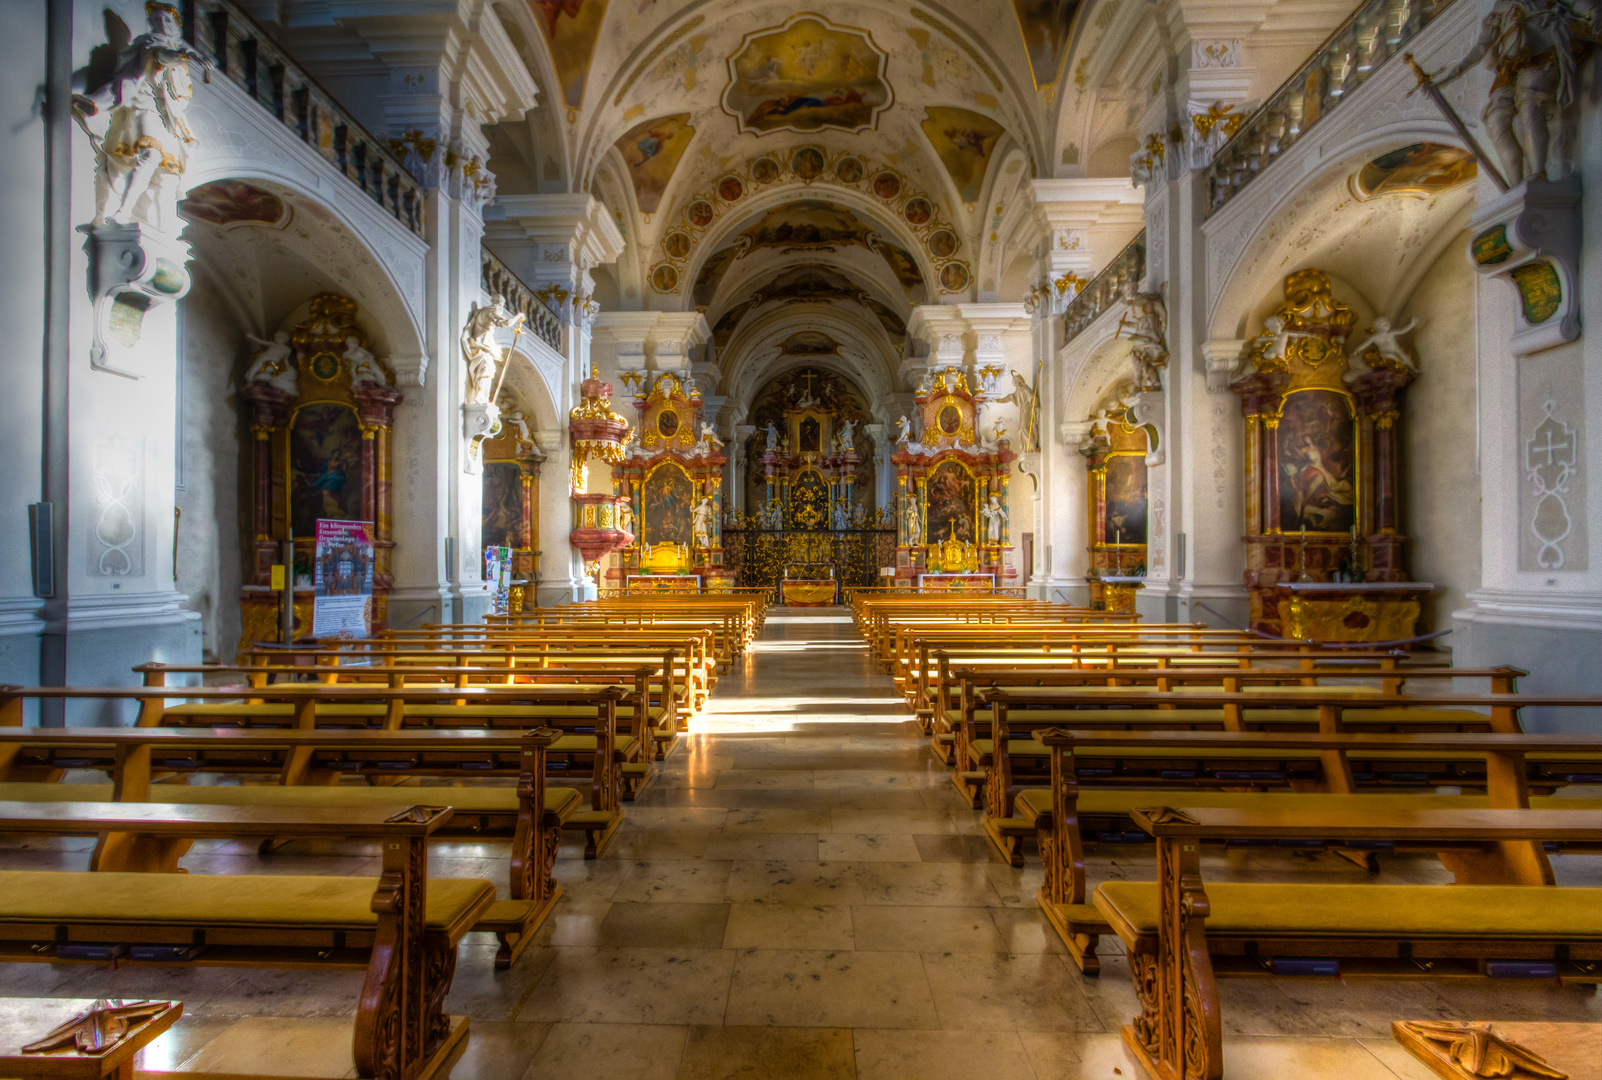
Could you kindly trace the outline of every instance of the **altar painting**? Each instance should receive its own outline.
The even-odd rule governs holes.
[[[482,546],[521,548],[525,546],[523,535],[523,512],[524,490],[521,470],[515,462],[485,462],[482,475]]]
[[[798,450],[803,453],[812,452],[820,452],[822,447],[822,429],[820,421],[816,417],[808,416],[801,420],[798,426]]]
[[[1102,544],[1141,545],[1147,542],[1148,492],[1147,487],[1147,468],[1143,456],[1118,454],[1107,458],[1105,496]]]
[[[1330,390],[1311,389],[1287,394],[1277,429],[1280,531],[1287,534],[1301,532],[1348,533],[1356,522],[1356,459],[1355,424],[1350,398]]]
[[[642,529],[642,541],[648,547],[663,543],[688,544],[692,543],[693,486],[689,476],[679,465],[662,464],[645,479],[643,487],[643,505],[639,518]]]
[[[925,536],[929,544],[943,543],[952,537],[965,543],[976,543],[976,505],[975,482],[973,475],[958,462],[946,460],[929,474],[926,484],[927,499]]]
[[[298,537],[313,537],[318,520],[362,520],[362,433],[355,411],[345,404],[313,403],[296,411],[289,434],[289,467],[292,532]]]

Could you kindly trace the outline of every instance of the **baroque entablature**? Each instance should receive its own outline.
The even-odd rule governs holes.
[[[668,217],[662,237],[652,250],[652,266],[646,277],[657,293],[677,294],[695,283],[690,270],[705,260],[696,253],[714,251],[728,235],[732,217],[743,219],[752,210],[775,202],[770,193],[783,191],[788,198],[827,198],[830,192],[849,192],[858,197],[844,205],[865,203],[896,222],[893,240],[902,242],[908,234],[914,237],[927,268],[926,283],[929,293],[965,291],[972,276],[961,228],[951,222],[939,200],[918,187],[901,169],[852,151],[832,150],[812,143],[802,143],[760,154],[722,172],[710,185],[680,200]],[[660,288],[655,279],[660,266],[671,267],[673,288]],[[944,288],[959,277],[963,280],[960,288]],[[945,269],[955,263],[961,270]]]

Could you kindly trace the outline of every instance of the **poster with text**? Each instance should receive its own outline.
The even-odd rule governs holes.
[[[373,579],[373,525],[367,522],[318,519],[315,525],[313,636],[317,638],[337,637],[346,638],[368,637],[371,631]]]

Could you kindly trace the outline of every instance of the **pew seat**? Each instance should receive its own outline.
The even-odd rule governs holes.
[[[372,908],[374,880],[364,877],[258,875],[155,874],[131,872],[96,872],[90,877],[74,871],[0,871],[0,932],[10,945],[19,940],[53,940],[56,926],[68,923],[71,941],[116,940],[117,927],[140,927],[139,942],[168,941],[189,945],[193,930],[206,930],[208,944],[223,945],[232,935],[247,943],[246,929],[317,929],[330,933],[371,931],[378,923]],[[467,878],[429,878],[426,896],[425,924],[427,931],[447,934],[453,942],[472,929],[495,902],[495,888],[488,880]]]
[[[1424,946],[1424,942],[1471,942],[1487,956],[1497,956],[1501,943],[1563,946],[1575,960],[1602,956],[1602,888],[1534,888],[1516,885],[1414,885],[1209,882],[1206,887],[1209,906],[1205,927],[1211,951],[1243,954],[1246,941],[1257,942],[1255,956],[1269,956],[1277,952],[1271,939],[1288,939],[1297,956],[1305,956],[1310,938],[1348,946],[1355,938],[1383,944],[1379,956],[1398,956],[1391,943],[1413,942],[1412,956],[1440,955]],[[1107,881],[1095,888],[1095,905],[1131,951],[1155,954],[1160,924],[1160,893],[1156,882]],[[1223,947],[1218,939],[1236,939],[1241,948]]]

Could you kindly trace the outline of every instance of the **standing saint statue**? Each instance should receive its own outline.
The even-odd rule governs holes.
[[[469,314],[462,336],[464,357],[468,370],[467,404],[480,405],[489,404],[501,363],[505,358],[505,352],[494,340],[495,330],[505,327],[520,330],[523,318],[521,312],[515,315],[506,307],[502,295],[494,294],[488,306],[475,305]]]
[[[988,542],[993,545],[998,545],[1002,543],[1003,528],[1008,516],[1007,512],[1001,504],[998,496],[991,495],[987,506],[981,508],[981,514],[984,518],[987,526]]]
[[[906,538],[908,546],[915,546],[921,543],[922,531],[922,526],[919,503],[915,495],[910,490],[905,497],[905,507],[904,511],[906,531]]]
[[[847,418],[842,424],[838,436],[841,451],[854,451],[854,430],[856,422]]]
[[[207,71],[214,62],[183,40],[176,6],[155,1],[147,5],[148,29],[121,51],[108,81],[74,97],[74,114],[94,145],[97,157],[94,225],[141,223],[166,232],[177,232],[181,224],[177,217],[178,189],[194,137],[185,115],[193,90],[187,63],[193,61]]]
[[[770,420],[766,427],[765,435],[766,441],[765,450],[771,452],[778,451],[780,446],[780,434],[773,421]]]
[[[1011,375],[1013,383],[1013,390],[1005,396],[995,399],[997,404],[1013,403],[1017,406],[1021,428],[1024,434],[1024,445],[1026,450],[1031,451],[1037,449],[1034,433],[1036,425],[1036,399],[1035,388],[1030,386],[1018,371],[1013,371]],[[998,424],[998,428],[1004,432],[1005,428]],[[1001,436],[996,435],[998,441]]]
[[[1594,0],[1568,4],[1552,0],[1497,0],[1483,22],[1480,36],[1467,53],[1435,80],[1437,87],[1450,83],[1480,61],[1496,75],[1482,116],[1509,186],[1516,186],[1528,178],[1548,179],[1550,163],[1562,172],[1572,171],[1572,110],[1579,82],[1578,60],[1586,42],[1597,42],[1602,16]],[[1555,136],[1556,154],[1551,153]]]
[[[1161,390],[1160,372],[1167,366],[1169,355],[1166,345],[1166,307],[1160,293],[1141,293],[1130,283],[1124,287],[1122,299],[1129,309],[1120,321],[1119,333],[1126,331],[1131,345],[1131,358],[1136,389],[1142,392]]]
[[[704,495],[700,502],[696,504],[693,513],[692,528],[695,545],[701,548],[710,548],[712,544],[712,527],[714,515],[714,510],[711,498]]]

